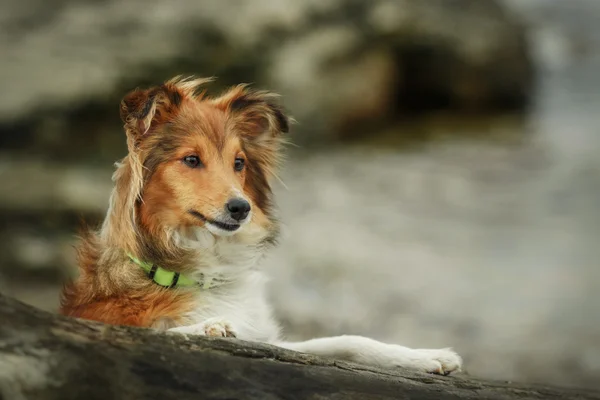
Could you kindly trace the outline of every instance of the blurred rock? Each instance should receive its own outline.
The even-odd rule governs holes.
[[[373,0],[239,1],[180,0],[171,2],[133,0],[125,3],[114,0],[74,1],[10,0],[0,3],[0,48],[3,55],[0,74],[4,95],[0,100],[0,144],[5,148],[28,148],[32,142],[49,153],[69,156],[71,152],[58,149],[60,142],[95,149],[95,157],[115,158],[116,139],[97,138],[118,131],[117,101],[125,92],[139,85],[153,84],[177,74],[217,75],[221,86],[247,81],[283,93],[284,102],[299,121],[296,142],[313,143],[318,138],[353,135],[386,123],[405,113],[441,109],[490,111],[523,109],[529,100],[532,72],[523,26],[495,1],[463,0]]]
[[[0,219],[4,222],[0,228],[0,280],[25,281],[30,283],[49,282],[57,285],[71,272],[75,262],[75,231],[81,220],[93,224],[99,223],[106,210],[111,187],[111,177],[110,165],[106,165],[104,169],[95,169],[82,165],[65,166],[59,163],[36,162],[32,160],[15,158],[2,158],[0,162],[0,185],[3,189],[0,198]],[[4,289],[11,294],[13,286]]]

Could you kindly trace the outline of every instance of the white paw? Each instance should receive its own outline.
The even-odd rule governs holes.
[[[174,332],[186,335],[197,335],[217,337],[236,337],[237,335],[229,322],[221,318],[211,318],[201,323],[192,325],[178,327],[169,329],[168,332]]]
[[[223,319],[219,318],[212,318],[204,322],[204,330],[206,336],[223,337],[236,337],[237,335],[236,331],[234,330],[229,322]]]
[[[460,371],[462,364],[462,358],[450,348],[444,349],[416,349],[412,350],[410,356],[405,360],[406,364],[406,367],[434,374],[447,375],[456,371]]]

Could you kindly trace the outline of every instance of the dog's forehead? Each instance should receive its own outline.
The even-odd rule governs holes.
[[[228,114],[224,111],[205,101],[194,101],[187,103],[181,110],[176,121],[178,128],[185,131],[186,135],[195,143],[204,143],[208,142],[215,146],[219,152],[231,147],[234,147],[239,144],[239,138],[232,132],[229,121]]]

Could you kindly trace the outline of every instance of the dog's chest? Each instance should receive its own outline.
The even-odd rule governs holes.
[[[271,308],[266,300],[266,281],[261,272],[251,271],[233,282],[224,284],[211,289],[200,290],[196,298],[193,310],[186,314],[189,324],[199,324],[211,318],[221,318],[228,321],[233,327],[239,339],[255,341],[275,341],[279,335],[279,329],[273,317]]]
[[[227,320],[233,327],[239,339],[258,341],[268,341],[277,340],[279,333],[279,329],[272,316],[272,311],[266,299],[266,278],[263,272],[256,269],[257,264],[263,253],[260,246],[249,244],[239,243],[230,238],[216,238],[203,230],[193,230],[190,236],[181,235],[180,240],[182,244],[197,251],[197,271],[204,273],[203,280],[210,276],[216,279],[220,276],[225,283],[212,288],[199,290],[192,310],[186,314],[187,324],[200,324],[211,318],[219,318]],[[199,275],[191,277],[201,280]]]

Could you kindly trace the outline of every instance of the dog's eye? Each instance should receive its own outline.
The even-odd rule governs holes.
[[[200,166],[201,164],[200,160],[198,156],[187,156],[183,158],[183,162],[188,166],[191,168],[195,168]]]
[[[236,158],[234,164],[234,169],[239,172],[243,170],[245,165],[245,160],[242,158]]]

